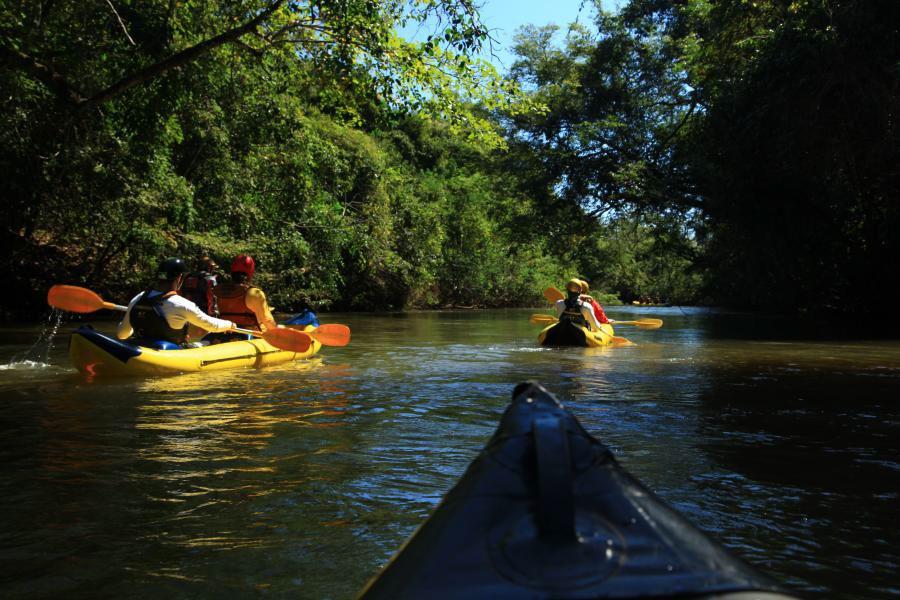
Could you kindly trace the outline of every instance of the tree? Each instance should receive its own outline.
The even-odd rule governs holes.
[[[390,162],[376,137],[414,113],[448,127],[451,136],[488,149],[502,142],[485,109],[515,100],[489,67],[470,57],[489,39],[473,5],[466,0],[400,2],[361,0],[315,2],[242,0],[219,3],[161,0],[75,2],[6,2],[0,12],[0,116],[7,125],[0,132],[0,165],[6,175],[0,185],[6,216],[2,236],[4,267],[28,291],[19,302],[27,309],[50,281],[71,280],[118,294],[135,289],[161,256],[209,251],[221,256],[251,250],[281,276],[272,296],[285,308],[303,296],[327,306],[339,297],[354,276],[369,298],[403,299],[406,279],[419,266],[407,266],[389,238],[391,193],[381,176],[393,169],[406,172],[407,164]],[[397,25],[418,21],[431,35],[427,39],[406,42],[395,33]],[[365,255],[356,265],[366,275],[342,273],[342,259]]]
[[[660,8],[649,2],[636,3],[667,24],[670,35],[696,40],[684,57],[692,74],[691,84],[705,111],[684,142],[709,227],[706,232],[711,291],[730,304],[777,309],[833,312],[886,310],[893,299],[884,293],[884,276],[900,258],[900,229],[897,110],[900,105],[900,77],[896,74],[900,49],[900,5],[892,1],[800,0],[790,3],[729,1],[712,3],[697,1]]]
[[[509,75],[547,108],[546,112],[512,115],[506,120],[511,155],[509,164],[528,179],[525,185],[541,204],[553,250],[580,265],[580,272],[627,299],[650,295],[676,302],[696,299],[698,277],[685,273],[699,249],[690,226],[696,221],[701,203],[679,145],[690,123],[697,118],[697,105],[687,81],[687,73],[678,60],[680,48],[663,35],[660,25],[650,20],[634,22],[598,11],[595,33],[579,25],[569,28],[563,48],[555,46],[556,26],[524,28],[517,37],[517,59]],[[632,248],[622,243],[631,239]]]

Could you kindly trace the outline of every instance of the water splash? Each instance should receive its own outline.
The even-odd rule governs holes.
[[[48,317],[42,328],[38,338],[33,345],[21,354],[14,355],[6,365],[0,365],[0,370],[26,369],[43,369],[51,366],[50,359],[54,346],[55,337],[62,323],[63,312],[53,309]]]

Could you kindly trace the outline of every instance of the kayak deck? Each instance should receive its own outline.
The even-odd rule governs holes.
[[[707,537],[624,470],[606,447],[589,435],[549,392],[535,383],[519,384],[494,436],[451,491],[362,594],[363,598],[667,598],[676,597],[786,599],[775,583],[736,558]]]
[[[311,357],[320,350],[321,344],[313,339],[307,352],[299,353],[278,349],[261,338],[228,342],[195,348],[161,350],[126,343],[87,327],[82,327],[72,333],[69,346],[69,355],[74,366],[81,372],[90,376],[149,376],[172,375],[181,373],[246,368],[259,368]],[[314,329],[308,325],[303,331]]]

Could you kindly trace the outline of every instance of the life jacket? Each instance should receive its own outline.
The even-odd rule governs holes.
[[[169,326],[161,306],[167,297],[175,295],[175,292],[168,292],[164,293],[156,290],[146,290],[132,308],[129,317],[130,322],[135,332],[136,337],[147,340],[164,340],[180,345],[186,341],[188,330],[187,323],[182,329],[175,329]]]
[[[609,323],[609,320],[605,313],[603,309],[596,300],[592,298],[591,300],[591,304],[593,312],[598,322],[602,324],[606,324]]]
[[[560,321],[568,321],[583,327],[590,328],[588,321],[584,317],[581,312],[581,305],[578,295],[565,298],[565,310],[560,316]]]
[[[216,298],[213,292],[216,282],[216,276],[204,271],[188,274],[184,279],[179,294],[195,303],[198,307],[209,315],[218,317],[219,315]]]
[[[255,314],[246,305],[245,299],[247,292],[253,287],[247,284],[224,283],[215,287],[213,292],[217,301],[220,318],[232,321],[239,327],[261,329]]]

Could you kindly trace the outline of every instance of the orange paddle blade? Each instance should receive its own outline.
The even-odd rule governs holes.
[[[47,298],[48,304],[53,307],[64,311],[80,313],[91,313],[106,307],[106,304],[101,297],[94,292],[85,288],[67,285],[55,285],[50,288]]]
[[[268,343],[280,349],[301,353],[307,351],[312,343],[312,339],[309,334],[295,329],[283,328],[271,328],[261,335]]]
[[[345,346],[350,343],[351,333],[349,327],[341,324],[323,324],[308,333],[310,336],[324,345],[331,346]]]

